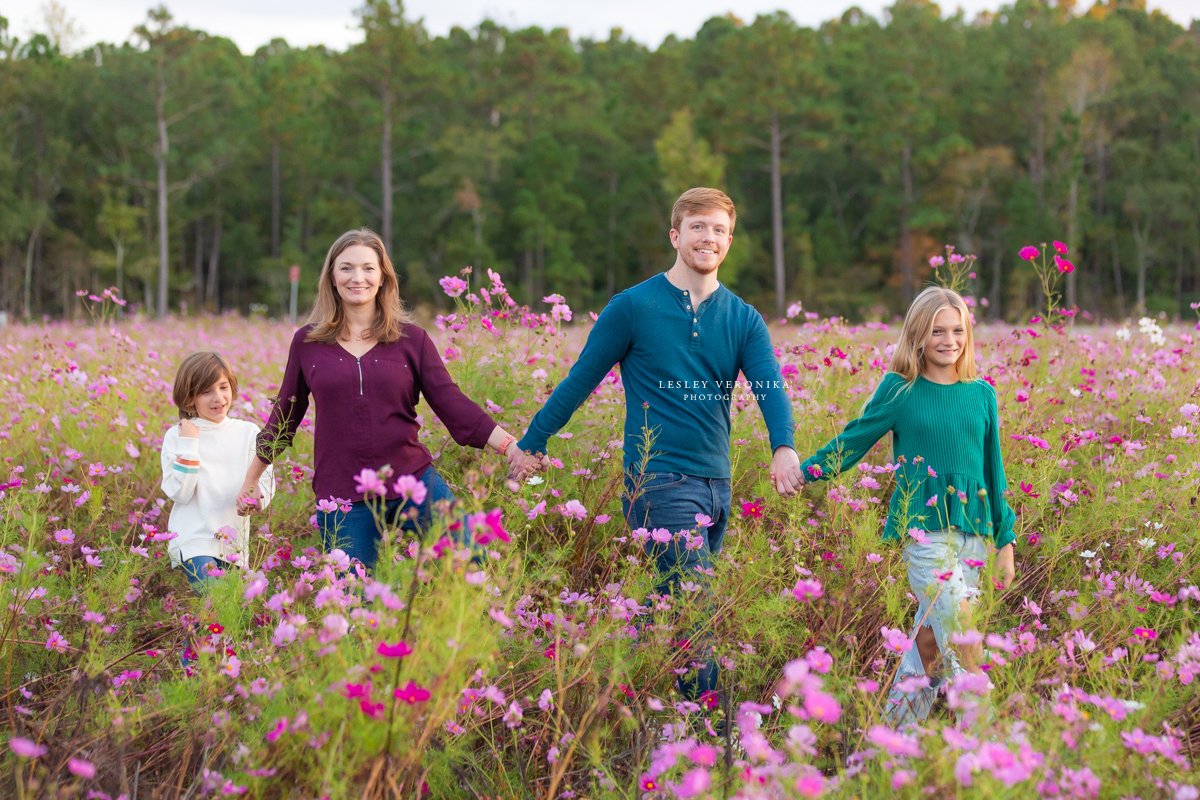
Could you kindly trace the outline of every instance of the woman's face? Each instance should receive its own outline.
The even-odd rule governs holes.
[[[967,336],[965,326],[959,310],[954,308],[945,308],[938,312],[935,318],[932,332],[924,348],[924,357],[927,364],[942,367],[949,367],[955,365],[962,354],[966,345]]]
[[[363,245],[354,245],[345,249],[336,257],[333,267],[333,275],[335,286],[343,304],[352,307],[373,306],[382,281],[382,271],[378,256],[373,248]]]

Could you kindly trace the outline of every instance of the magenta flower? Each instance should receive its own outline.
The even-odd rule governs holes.
[[[1158,636],[1157,632],[1153,630],[1142,628],[1135,628],[1133,632],[1136,637],[1147,640],[1156,640]]]
[[[486,513],[482,512],[469,515],[467,519],[467,524],[474,537],[474,541],[481,546],[485,546],[496,540],[507,542],[511,542],[511,536],[504,528],[502,522],[502,511],[499,507]]]
[[[413,653],[412,649],[405,641],[399,641],[394,644],[388,644],[381,641],[377,647],[377,653],[381,656],[387,658],[403,658]]]
[[[793,595],[798,601],[808,603],[823,596],[823,588],[821,583],[815,579],[799,579],[793,590]]]
[[[376,703],[363,698],[360,702],[360,709],[365,715],[374,719],[380,719],[384,716],[385,704],[381,702]]]
[[[81,759],[71,758],[68,762],[68,768],[71,773],[79,777],[86,779],[90,779],[94,777],[96,772],[95,767],[92,763]]]
[[[404,688],[396,688],[394,691],[395,698],[400,700],[409,705],[413,705],[419,703],[427,701],[430,697],[430,691],[410,680]]]
[[[59,653],[64,653],[70,647],[67,641],[58,631],[52,631],[45,644],[45,649],[49,650],[53,650]]]
[[[19,758],[35,759],[40,757],[48,751],[48,748],[44,745],[36,743],[29,739],[22,737],[13,737],[9,743],[10,748]]]
[[[1038,257],[1041,251],[1037,248],[1032,246],[1026,246],[1019,251],[1019,257],[1024,260],[1031,261]]]
[[[808,467],[807,471],[813,479],[818,479],[822,477],[823,471],[819,465],[813,464]]]
[[[1063,243],[1059,241],[1053,241],[1053,248],[1055,252],[1060,255],[1068,255],[1068,247]]]
[[[1056,255],[1054,258],[1054,263],[1061,274],[1065,274],[1073,272],[1075,268],[1073,264],[1069,261]]]

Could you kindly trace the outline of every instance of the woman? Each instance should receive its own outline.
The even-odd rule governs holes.
[[[366,229],[344,233],[330,248],[320,274],[317,300],[308,322],[293,338],[282,384],[267,425],[258,437],[257,456],[248,470],[239,498],[239,511],[246,512],[256,496],[259,475],[291,442],[308,408],[310,392],[316,402],[314,490],[318,501],[330,500],[340,505],[353,501],[350,512],[319,510],[318,518],[326,551],[338,548],[373,571],[381,532],[355,478],[364,470],[390,465],[395,476],[417,475],[425,488],[416,487],[410,499],[394,497],[386,502],[386,521],[392,525],[403,516],[405,529],[428,528],[438,501],[454,501],[453,495],[433,466],[429,450],[419,442],[416,406],[422,395],[458,444],[482,448],[490,446],[508,457],[510,474],[522,477],[539,469],[543,462],[521,451],[514,438],[462,392],[449,375],[433,341],[411,318],[401,303],[396,275],[380,236]],[[409,508],[417,508],[416,520],[411,519]]]

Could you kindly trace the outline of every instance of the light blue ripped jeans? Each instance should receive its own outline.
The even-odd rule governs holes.
[[[926,674],[915,640],[921,623],[932,628],[943,663],[942,676],[932,679],[928,688],[905,692],[893,686],[887,705],[887,719],[894,727],[926,719],[942,684],[966,671],[959,662],[949,636],[961,631],[959,612],[963,599],[973,606],[978,595],[981,570],[988,560],[989,541],[983,537],[953,529],[926,533],[928,543],[909,541],[902,556],[906,564],[910,586],[919,603],[910,637],[914,644],[902,657],[895,682]]]

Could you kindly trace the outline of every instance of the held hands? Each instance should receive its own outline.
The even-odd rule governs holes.
[[[261,499],[261,495],[257,481],[245,483],[239,492],[237,498],[237,513],[241,516],[248,516],[257,508]]]
[[[771,482],[775,489],[781,496],[788,497],[796,496],[804,487],[805,483],[801,468],[801,463],[795,450],[790,447],[782,446],[775,449],[773,456],[770,474]]]
[[[190,420],[185,419],[180,421],[179,425],[181,438],[198,438],[199,431],[195,423]]]
[[[995,581],[997,586],[1002,589],[1008,589],[1013,582],[1015,577],[1014,554],[1013,544],[1009,543],[998,550],[995,562]]]
[[[514,441],[509,446],[505,454],[509,465],[508,477],[521,483],[534,474],[548,469],[550,465],[549,457],[544,454],[539,456],[524,452]]]

